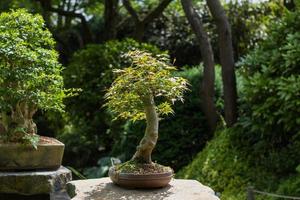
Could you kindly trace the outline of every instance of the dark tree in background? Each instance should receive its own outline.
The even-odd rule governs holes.
[[[214,103],[215,91],[214,87],[215,79],[215,65],[213,53],[211,45],[207,34],[204,29],[202,21],[197,13],[193,7],[191,0],[181,0],[182,5],[187,18],[197,38],[200,45],[201,54],[203,59],[204,66],[203,79],[201,87],[201,92],[203,100],[202,107],[206,117],[209,124],[210,129],[212,132],[215,130],[217,122],[217,113],[216,108]]]
[[[107,40],[111,39],[115,39],[117,34],[118,12],[118,8],[119,0],[105,0],[104,23],[105,32],[104,39]]]
[[[225,120],[228,127],[232,126],[237,120],[237,91],[236,86],[235,67],[233,49],[232,42],[231,29],[225,11],[222,6],[219,0],[207,0],[207,4],[212,15],[216,23],[218,31],[219,42],[220,56],[220,60],[222,67],[223,90],[224,92],[224,102]]]
[[[79,4],[74,4],[73,8],[70,8],[70,6],[66,6],[63,4],[62,3],[62,8],[59,8],[53,7],[52,2],[52,0],[36,0],[38,3],[39,1],[44,13],[46,13],[47,18],[49,18],[47,12],[57,13],[59,17],[60,16],[65,16],[66,18],[66,22],[70,23],[65,25],[66,26],[70,26],[71,20],[72,19],[76,18],[80,19],[82,28],[82,33],[80,34],[82,38],[79,39],[83,41],[81,43],[85,44],[93,42],[93,35],[88,23],[84,15],[81,13],[76,12],[76,8],[78,5]],[[49,23],[49,19],[44,20],[47,22],[48,21]],[[67,7],[67,10],[65,10],[65,7]],[[60,24],[59,22],[58,25]]]
[[[215,21],[216,21],[219,38],[220,60],[222,67],[222,73],[224,97],[225,120],[228,127],[232,126],[237,120],[237,104],[236,106],[237,96],[234,58],[233,52],[231,30],[226,14],[222,6],[218,0],[208,0],[207,4]],[[203,107],[203,111],[204,111],[211,129],[214,130],[217,122],[217,115],[214,103],[214,79],[215,75],[214,66],[214,55],[207,34],[204,30],[202,22],[192,5],[192,0],[182,0],[182,5],[188,20],[199,41],[204,64],[204,76],[201,90],[204,98]]]

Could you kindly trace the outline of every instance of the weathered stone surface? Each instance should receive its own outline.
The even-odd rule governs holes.
[[[65,190],[64,190],[53,193],[47,194],[28,195],[11,194],[1,193],[0,194],[0,199],[3,200],[70,200],[70,198]]]
[[[52,171],[41,171],[9,172],[0,172],[0,193],[7,193],[27,195],[42,194],[48,194],[63,190],[68,182],[72,180],[72,176],[71,171],[64,167],[60,167],[58,170]]]
[[[0,144],[0,171],[11,170],[22,170],[47,169],[51,169],[55,170],[59,168],[61,164],[63,156],[64,150],[64,144],[53,138],[47,138],[51,143],[44,143],[38,144],[36,149],[31,145],[26,145],[18,143]],[[40,137],[45,138],[47,137]]]
[[[73,197],[72,200],[219,200],[219,198],[214,195],[214,191],[208,187],[203,185],[197,181],[193,180],[173,179],[167,187],[159,189],[143,190],[137,190],[127,189],[121,188],[113,184],[109,178],[103,178],[99,179],[93,179],[76,181],[72,181],[67,184],[67,190],[70,196]]]

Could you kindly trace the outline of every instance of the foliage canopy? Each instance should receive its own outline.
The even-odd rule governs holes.
[[[58,54],[54,49],[55,43],[50,32],[45,28],[44,21],[40,15],[34,15],[27,13],[25,10],[21,9],[7,13],[2,13],[0,16],[0,75],[0,107],[1,111],[8,111],[19,102],[24,101],[44,110],[53,109],[62,111],[63,107],[62,99],[68,95],[63,88],[63,80],[61,74],[62,67],[58,61]]]
[[[1,13],[0,18],[0,98],[1,125],[5,128],[7,135],[7,140],[24,140],[37,141],[32,139],[26,134],[36,134],[36,128],[33,122],[32,118],[37,109],[63,111],[64,105],[62,99],[73,94],[63,88],[63,79],[61,75],[62,67],[58,61],[58,54],[54,49],[55,43],[50,32],[45,27],[44,21],[40,15],[34,15],[30,14],[24,9],[20,9],[15,11]]]
[[[143,99],[149,96],[158,97],[164,97],[165,101],[160,102],[156,109],[159,115],[166,115],[172,113],[171,103],[173,103],[177,100],[183,101],[183,94],[187,87],[187,81],[181,77],[173,77],[171,71],[177,69],[168,64],[170,60],[164,55],[159,55],[155,58],[150,53],[139,51],[131,51],[126,54],[126,56],[130,57],[132,61],[132,65],[127,68],[114,71],[119,74],[106,94],[107,103],[105,105],[113,112],[117,114],[117,118],[131,119],[133,121],[145,119],[144,103]]]

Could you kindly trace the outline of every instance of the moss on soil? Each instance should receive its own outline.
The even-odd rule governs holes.
[[[120,173],[125,173],[144,174],[152,174],[169,172],[173,172],[172,168],[168,167],[169,166],[164,166],[157,163],[153,163],[149,164],[141,163],[134,161],[127,161],[127,162],[120,164],[116,165],[115,167],[117,172]]]

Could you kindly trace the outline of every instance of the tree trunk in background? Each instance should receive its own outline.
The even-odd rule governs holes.
[[[203,79],[201,88],[201,92],[203,100],[202,107],[209,125],[211,132],[215,130],[217,123],[218,118],[216,108],[214,102],[215,91],[214,87],[215,77],[215,66],[212,48],[207,34],[204,29],[202,21],[197,13],[193,7],[191,0],[181,0],[182,5],[186,16],[197,38],[200,45],[201,54],[203,59],[204,66]]]
[[[151,164],[152,162],[151,155],[154,148],[157,142],[158,136],[158,132],[159,120],[158,115],[156,111],[156,108],[153,96],[151,96],[153,95],[146,97],[143,102],[144,102],[146,117],[147,125],[144,137],[142,139],[134,155],[131,160],[137,161],[138,162]]]
[[[92,43],[93,41],[93,34],[86,20],[84,15],[80,13],[76,13],[75,11],[67,11],[63,9],[57,8],[52,6],[52,0],[34,0],[41,3],[40,4],[43,10],[43,12],[53,12],[59,15],[63,16],[67,18],[77,18],[81,20],[82,33],[81,34],[82,39],[84,42],[84,44]]]
[[[146,25],[144,23],[140,22],[135,25],[135,30],[133,36],[133,38],[137,41],[142,41],[145,33],[146,27]]]
[[[224,100],[225,120],[228,127],[231,127],[237,120],[237,91],[236,86],[235,67],[233,50],[232,43],[232,38],[230,25],[224,9],[223,8],[219,0],[207,0],[207,4],[212,15],[216,23],[218,31],[219,39],[220,56],[220,60],[222,67],[222,76],[223,84]]]
[[[106,40],[115,39],[117,34],[117,30],[116,25],[117,27],[118,13],[118,0],[105,0],[105,7],[104,18],[105,22],[104,23],[105,30],[104,39]]]

